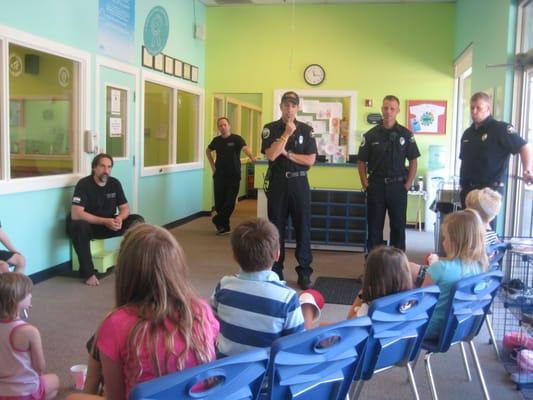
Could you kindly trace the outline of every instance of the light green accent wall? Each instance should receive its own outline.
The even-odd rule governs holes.
[[[472,93],[492,88],[495,92],[497,88],[503,88],[504,97],[503,108],[503,120],[509,120],[511,115],[513,84],[513,66],[505,67],[487,68],[487,64],[513,64],[515,45],[516,17],[516,6],[514,0],[483,0],[482,7],[479,0],[457,0],[456,7],[456,30],[454,52],[456,58],[471,44],[473,48],[472,73]]]
[[[311,89],[303,80],[303,69],[310,63],[322,64],[326,72],[326,80],[318,89],[357,90],[356,134],[359,142],[361,134],[372,127],[365,121],[368,113],[379,112],[382,98],[388,94],[396,94],[401,100],[400,123],[405,124],[405,100],[410,99],[446,100],[448,104],[447,135],[417,135],[417,140],[422,156],[419,160],[419,175],[423,175],[427,167],[429,143],[449,146],[452,122],[454,33],[455,29],[455,7],[453,3],[419,4],[401,4],[295,5],[293,22],[293,4],[255,7],[245,6],[207,7],[208,39],[206,43],[206,64],[216,66],[208,69],[206,77],[206,121],[212,121],[212,94],[218,92],[261,93],[263,97],[263,123],[271,121],[273,113],[273,93],[276,88]],[[345,187],[359,185],[357,174],[351,174],[338,183]],[[209,209],[211,196],[206,190],[204,206]],[[364,99],[373,99],[374,107],[364,108]],[[210,180],[210,174],[205,173],[204,184]]]
[[[223,93],[224,96],[230,98],[236,99],[241,101],[255,106],[259,108],[262,108],[263,104],[262,103],[262,95],[259,93]]]

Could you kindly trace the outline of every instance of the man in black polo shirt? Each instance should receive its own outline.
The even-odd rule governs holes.
[[[67,230],[79,259],[80,267],[80,275],[88,286],[97,286],[99,282],[96,276],[90,249],[90,240],[108,238],[122,235],[131,225],[145,221],[140,215],[130,214],[129,207],[120,182],[116,179],[110,176],[114,161],[110,155],[101,153],[92,160],[92,174],[81,179],[76,185],[72,199],[71,214],[67,218]]]
[[[399,99],[395,96],[389,95],[384,98],[381,109],[383,118],[382,123],[373,128],[363,135],[358,154],[358,170],[362,185],[367,193],[367,224],[368,230],[367,249],[368,253],[374,247],[382,244],[385,214],[388,210],[390,226],[390,245],[405,250],[405,235],[407,204],[407,193],[415,177],[417,168],[417,159],[420,154],[413,135],[408,129],[397,123],[396,118],[399,112]],[[408,159],[408,168],[404,167]]]
[[[230,224],[230,217],[235,208],[235,204],[239,189],[241,177],[241,164],[240,159],[241,149],[253,163],[254,157],[242,137],[231,133],[229,121],[226,117],[220,117],[217,121],[217,125],[220,135],[215,137],[208,146],[206,150],[206,155],[213,172],[215,207],[216,215],[211,219],[216,228],[218,236],[227,234],[231,231]],[[213,150],[216,154],[216,162],[212,156]]]
[[[312,286],[311,275],[313,271],[311,267],[312,257],[310,241],[310,220],[311,216],[310,203],[310,190],[307,178],[307,171],[315,163],[317,150],[315,139],[312,136],[312,128],[306,124],[296,121],[299,103],[299,96],[294,92],[290,91],[283,94],[280,106],[282,118],[265,125],[262,134],[262,151],[269,161],[269,184],[267,194],[268,219],[278,228],[280,240],[280,255],[272,269],[283,280],[283,267],[285,252],[284,244],[285,230],[289,213],[294,227],[296,243],[296,250],[295,255],[299,265],[296,269],[298,276],[298,284],[303,290]]]
[[[465,198],[470,191],[487,187],[503,194],[505,183],[507,179],[507,173],[510,154],[520,154],[523,170],[523,179],[526,184],[533,183],[531,150],[524,139],[517,134],[512,125],[494,119],[491,115],[491,103],[490,98],[486,93],[478,92],[471,97],[470,108],[473,123],[464,133],[461,139],[461,145],[459,158],[462,160],[460,169],[461,197],[462,206],[465,207]]]

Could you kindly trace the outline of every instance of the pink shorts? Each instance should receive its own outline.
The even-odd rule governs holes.
[[[46,395],[44,379],[41,375],[40,377],[39,382],[39,387],[35,393],[29,395],[15,396],[1,396],[0,394],[0,400],[44,400],[46,399]]]

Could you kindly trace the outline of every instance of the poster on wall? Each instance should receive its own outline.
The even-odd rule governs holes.
[[[445,134],[446,132],[447,101],[429,100],[407,100],[407,117],[408,129],[417,134]]]
[[[98,33],[98,48],[100,53],[126,62],[133,63],[135,58],[134,37],[135,11],[135,0],[123,0],[119,1],[113,0],[99,0]]]

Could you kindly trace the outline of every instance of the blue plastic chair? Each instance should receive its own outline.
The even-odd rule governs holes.
[[[199,399],[212,400],[237,399],[241,400],[257,398],[266,372],[269,358],[268,349],[258,349],[249,351],[161,377],[136,385],[130,394],[129,399],[134,400],[148,399],[152,400]]]
[[[271,362],[268,374],[268,386],[265,398],[273,400],[315,400],[319,399],[338,400],[344,399],[349,389],[368,338],[371,326],[371,322],[368,316],[344,321],[339,323],[280,338],[273,343],[271,353]]]
[[[426,368],[432,396],[434,400],[438,398],[431,366],[431,356],[435,353],[445,353],[453,345],[460,343],[465,367],[469,382],[471,378],[463,343],[469,343],[479,377],[482,390],[485,399],[490,399],[473,340],[479,332],[495,296],[500,287],[503,275],[501,271],[490,271],[481,274],[465,278],[455,284],[450,295],[450,301],[447,307],[445,320],[439,339],[425,339],[422,344],[422,349],[426,350],[425,359]]]
[[[406,368],[410,384],[415,399],[420,399],[410,364],[417,356],[427,327],[440,293],[438,286],[433,285],[426,287],[412,290],[384,297],[373,301],[369,308],[369,316],[372,321],[371,335],[368,340],[360,370],[356,375],[356,381],[352,386],[352,398],[358,399],[365,381],[371,379],[374,374],[384,371],[396,366]]]

